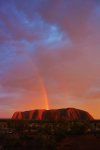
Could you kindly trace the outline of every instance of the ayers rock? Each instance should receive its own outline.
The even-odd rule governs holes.
[[[63,121],[62,120],[66,121],[69,120],[67,121],[84,120],[94,120],[93,118],[88,112],[74,108],[66,108],[62,109],[54,109],[48,110],[40,109],[28,111],[20,112],[16,112],[13,114],[12,119],[21,120],[36,120],[40,121],[38,120],[51,121],[61,121],[59,120]]]

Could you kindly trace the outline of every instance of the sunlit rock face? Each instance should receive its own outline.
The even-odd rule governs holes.
[[[81,110],[73,108],[65,108],[67,109],[63,108],[65,109],[58,109],[46,110],[42,109],[29,111],[19,112],[15,112],[12,117],[12,119],[21,120],[37,120],[52,121],[61,121],[59,120],[64,121],[62,120],[66,121],[68,120],[69,121],[84,120],[93,120],[93,118],[88,112]]]

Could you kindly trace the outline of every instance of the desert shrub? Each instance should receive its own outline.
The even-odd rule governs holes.
[[[74,134],[82,134],[86,132],[87,128],[87,127],[84,123],[80,122],[76,122],[72,124],[74,125],[71,126],[71,133]]]

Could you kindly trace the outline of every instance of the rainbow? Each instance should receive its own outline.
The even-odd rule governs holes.
[[[43,80],[41,76],[39,76],[39,81],[42,92],[44,97],[45,105],[45,109],[48,110],[49,108],[48,96],[46,88]]]
[[[35,69],[36,71],[36,75],[38,79],[42,93],[44,98],[45,108],[47,111],[49,108],[49,103],[47,91],[45,86],[44,81],[40,73],[38,68],[36,66],[32,59],[31,60],[29,55],[29,60],[31,61],[29,61]]]

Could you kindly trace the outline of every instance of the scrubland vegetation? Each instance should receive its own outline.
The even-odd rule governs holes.
[[[4,127],[0,128],[0,149],[3,150],[22,150],[22,149],[26,150],[30,149],[37,150],[56,150],[58,146],[64,139],[73,137],[78,136],[88,136],[86,135],[94,136],[98,141],[100,137],[100,121],[97,122],[93,121],[95,122],[83,121],[85,122],[79,121],[69,121],[63,122],[65,121],[53,122],[38,121],[34,121],[20,120],[22,121],[16,120],[1,120],[0,123],[0,125],[4,124],[4,121],[6,125]]]

